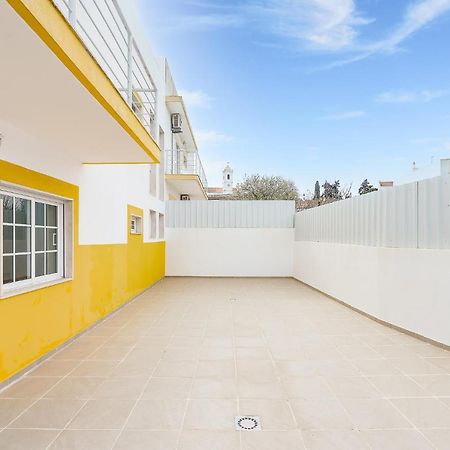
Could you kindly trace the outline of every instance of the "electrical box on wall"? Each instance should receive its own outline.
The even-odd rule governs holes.
[[[185,201],[189,201],[190,199],[190,195],[188,194],[181,194],[180,196],[180,200]]]
[[[142,234],[142,217],[133,215],[131,216],[130,225],[130,233],[133,234]]]

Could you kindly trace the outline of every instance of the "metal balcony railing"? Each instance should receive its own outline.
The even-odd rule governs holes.
[[[165,150],[165,173],[168,174],[197,175],[206,191],[208,185],[206,175],[201,160],[197,151],[191,152],[184,150]]]
[[[156,114],[157,90],[146,64],[133,37],[132,33],[116,0],[52,0],[76,32],[86,47],[126,101],[147,130],[155,138],[156,130]]]

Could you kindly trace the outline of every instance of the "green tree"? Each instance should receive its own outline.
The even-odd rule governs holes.
[[[379,190],[373,186],[373,185],[369,183],[368,179],[366,178],[361,184],[358,190],[359,195],[363,195],[372,192]]]
[[[321,195],[320,186],[319,181],[316,181],[314,191],[314,200],[319,200]]]
[[[246,176],[243,182],[237,184],[236,189],[235,187],[233,198],[239,200],[297,200],[299,196],[298,190],[294,182],[279,176],[268,176],[256,174],[250,176]]]

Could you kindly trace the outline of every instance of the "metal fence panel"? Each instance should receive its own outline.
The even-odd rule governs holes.
[[[193,200],[191,201],[168,201],[166,204],[166,226],[172,228],[293,228],[294,224],[295,208],[295,201],[259,201],[219,200],[209,201]]]
[[[295,240],[300,241],[324,242],[382,247],[445,249],[450,249],[450,176],[439,177],[386,189],[296,213]]]

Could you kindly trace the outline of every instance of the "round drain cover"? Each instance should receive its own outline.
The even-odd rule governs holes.
[[[256,419],[252,417],[242,417],[237,422],[239,427],[246,430],[251,430],[257,427],[258,425],[258,423]]]

